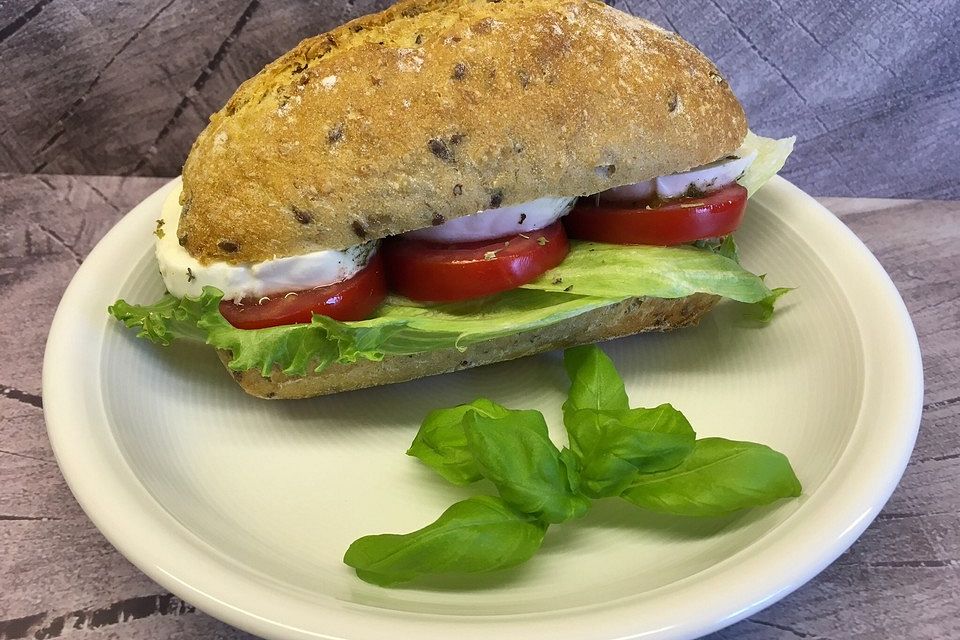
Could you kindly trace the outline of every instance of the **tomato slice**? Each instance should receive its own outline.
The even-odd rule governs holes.
[[[336,284],[293,292],[276,294],[262,298],[245,298],[238,304],[226,299],[220,302],[220,311],[230,324],[239,329],[253,329],[310,322],[313,314],[324,315],[340,322],[366,319],[386,297],[387,289],[383,266],[383,259],[378,251],[366,266],[351,278]]]
[[[484,241],[441,244],[412,239],[392,238],[386,241],[382,249],[391,288],[402,295],[418,301],[456,301],[484,296],[516,288],[533,280],[562,261],[569,251],[569,244],[561,223],[556,222],[541,230]]]
[[[735,183],[698,198],[687,197],[664,201],[639,202],[632,205],[620,202],[597,202],[592,198],[583,198],[563,221],[571,237],[613,244],[640,244],[668,246],[727,235],[734,231],[741,223],[747,199],[747,189]]]

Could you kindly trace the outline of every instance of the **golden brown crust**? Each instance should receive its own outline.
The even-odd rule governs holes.
[[[616,304],[593,310],[542,329],[487,341],[470,346],[463,352],[453,348],[409,356],[393,356],[377,362],[363,360],[351,365],[331,365],[321,373],[298,377],[290,377],[277,370],[267,379],[255,370],[231,372],[242,388],[249,394],[263,398],[276,399],[304,398],[405,381],[513,359],[580,344],[586,344],[649,331],[664,331],[696,324],[719,301],[718,297],[705,294],[696,294],[680,299],[632,298]],[[231,358],[231,353],[222,350],[218,352],[225,367]]]
[[[190,253],[202,261],[255,262],[280,256],[348,246],[498,206],[528,201],[546,195],[583,195],[704,164],[736,149],[746,132],[746,121],[739,103],[712,63],[680,37],[593,0],[405,0],[381,13],[361,18],[323,35],[310,38],[245,82],[195,142],[184,168],[183,216],[178,233]]]

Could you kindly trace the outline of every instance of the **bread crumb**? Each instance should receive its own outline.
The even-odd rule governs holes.
[[[220,147],[224,146],[228,139],[228,134],[224,131],[219,131],[214,137],[214,144],[216,147]]]
[[[398,67],[401,72],[419,72],[422,68],[424,61],[423,57],[418,54],[418,50],[412,49],[397,49],[398,61]]]
[[[289,114],[293,106],[298,105],[302,103],[302,96],[296,95],[292,96],[277,109],[278,116],[283,117],[287,117]]]
[[[669,114],[670,118],[676,116],[684,112],[684,104],[682,98],[677,94],[671,95],[671,99],[668,104]]]

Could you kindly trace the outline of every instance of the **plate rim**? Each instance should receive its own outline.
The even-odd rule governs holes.
[[[104,412],[99,375],[89,376],[89,358],[99,358],[109,320],[106,312],[94,327],[96,339],[89,339],[90,325],[75,322],[76,310],[91,308],[88,282],[117,269],[111,248],[120,240],[150,235],[139,219],[159,209],[166,194],[180,179],[175,178],[148,196],[112,227],[73,276],[54,315],[43,359],[42,389],[48,436],[65,480],[84,511],[111,544],[150,578],[207,613],[234,626],[270,638],[345,638],[281,621],[291,601],[282,594],[269,591],[223,562],[213,547],[195,537],[156,502],[129,467],[108,427],[100,426],[100,432],[74,428],[78,418]],[[879,485],[857,491],[860,501],[836,494],[824,498],[823,488],[837,482],[836,473],[863,431],[856,429],[833,467],[804,509],[820,494],[819,510],[837,502],[847,517],[819,536],[820,552],[806,551],[809,562],[797,563],[774,559],[776,579],[757,574],[755,561],[746,563],[752,572],[751,588],[740,589],[735,598],[729,594],[698,597],[697,615],[657,629],[629,632],[594,619],[586,628],[620,638],[694,638],[739,621],[794,591],[829,565],[858,538],[888,500],[906,468],[918,432],[923,402],[923,374],[919,343],[906,306],[888,274],[856,235],[816,200],[781,177],[776,177],[754,197],[798,206],[830,232],[822,239],[852,252],[893,322],[883,324],[900,339],[893,347],[905,365],[891,373],[907,392],[886,420],[899,426],[892,431],[898,437],[868,444],[879,451],[885,472],[877,473]],[[547,613],[501,616],[443,616],[377,609],[342,602],[335,612],[338,625],[362,615],[366,626],[357,637],[399,636],[398,624],[414,623],[417,637],[443,637],[454,630],[467,639],[459,622],[485,619],[484,634],[507,629],[530,637]],[[780,526],[758,539],[777,546],[786,534]],[[195,568],[193,580],[183,579],[185,566]],[[238,600],[258,604],[260,608],[234,605]],[[865,327],[858,321],[858,336],[863,344]],[[171,565],[169,555],[186,554]],[[88,473],[92,461],[102,473]],[[150,533],[143,532],[143,522],[154,527]],[[153,550],[177,547],[178,553]],[[858,425],[863,419],[864,405],[860,406]],[[86,372],[84,385],[75,381]],[[137,520],[127,509],[136,507]],[[850,292],[841,287],[848,304]],[[429,630],[418,624],[438,625]],[[850,304],[854,320],[860,318]]]

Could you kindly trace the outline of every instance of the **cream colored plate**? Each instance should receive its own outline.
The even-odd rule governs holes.
[[[844,551],[876,515],[899,480],[915,440],[922,403],[922,372],[916,336],[898,292],[872,255],[834,216],[788,182],[777,178],[753,199],[739,237],[745,264],[776,285],[795,286],[770,326],[759,329],[741,322],[741,308],[726,303],[695,329],[623,339],[604,345],[622,372],[635,406],[670,402],[684,411],[700,434],[764,442],[788,454],[806,490],[802,498],[727,518],[695,520],[650,515],[613,500],[601,502],[584,520],[551,528],[541,552],[524,566],[497,574],[422,582],[413,587],[387,590],[362,583],[340,560],[350,542],[363,534],[419,529],[466,492],[445,484],[404,452],[427,410],[486,396],[511,407],[541,409],[561,440],[560,415],[566,380],[557,353],[404,384],[307,401],[267,402],[244,396],[207,347],[183,344],[164,350],[138,340],[106,315],[106,307],[119,296],[146,303],[163,293],[152,254],[153,224],[169,184],[139,205],[112,230],[89,256],[66,292],[51,330],[44,363],[43,395],[49,434],[63,472],[81,505],[110,541],[145,573],[186,600],[231,624],[270,638],[431,639],[540,638],[691,638],[739,620],[799,587]]]

